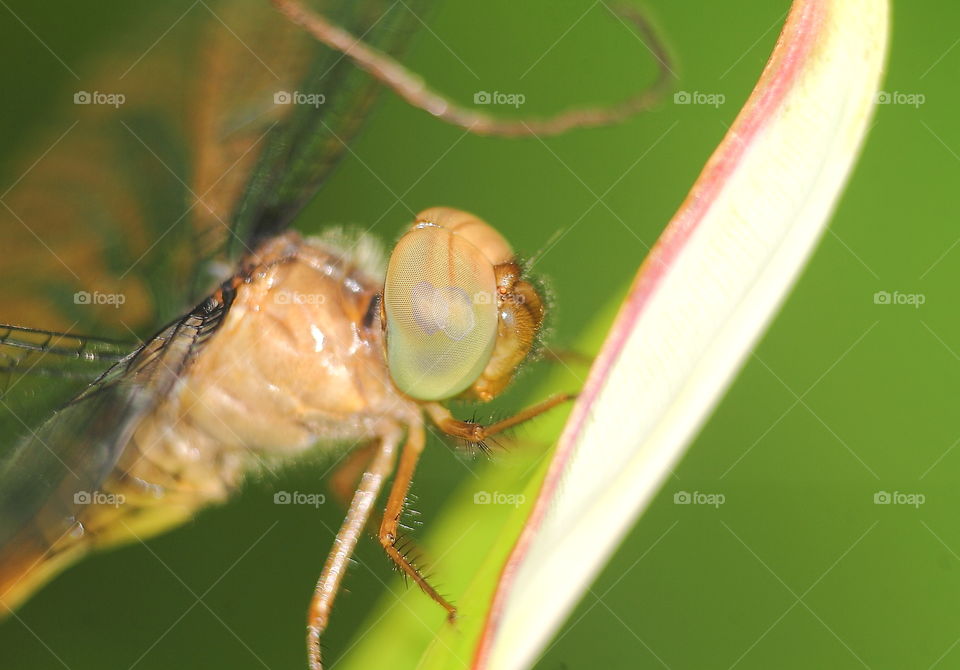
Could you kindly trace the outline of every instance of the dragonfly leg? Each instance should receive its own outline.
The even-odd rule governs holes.
[[[527,421],[563,403],[575,398],[577,394],[567,393],[558,393],[537,404],[527,408],[510,417],[485,426],[479,423],[457,420],[447,408],[437,403],[426,404],[426,409],[432,420],[440,430],[449,435],[467,440],[476,443],[481,443],[489,437]]]
[[[357,488],[358,482],[370,463],[379,445],[377,440],[354,448],[347,454],[342,463],[338,465],[330,477],[329,484],[332,496],[342,507],[347,508],[350,503]]]
[[[404,574],[412,579],[422,590],[447,611],[449,620],[454,621],[457,609],[431,586],[414,563],[409,558],[408,544],[398,548],[398,529],[405,502],[416,466],[425,445],[425,434],[422,418],[416,423],[410,426],[407,440],[402,451],[379,531],[379,539],[387,554]]]
[[[502,119],[459,105],[428,87],[422,79],[385,53],[374,48],[306,7],[298,0],[272,0],[275,7],[292,21],[302,26],[316,39],[352,59],[357,66],[368,72],[413,106],[419,108],[448,123],[462,127],[475,134],[511,137],[557,135],[575,128],[602,126],[620,122],[649,109],[662,101],[676,76],[671,66],[670,53],[651,21],[639,11],[624,9],[618,13],[634,25],[640,40],[656,61],[657,75],[650,85],[631,97],[612,105],[572,109],[544,118]]]
[[[403,432],[398,426],[390,426],[381,437],[378,450],[361,478],[343,523],[335,539],[333,548],[328,557],[315,589],[308,612],[307,631],[308,662],[310,670],[322,670],[320,638],[327,626],[332,606],[358,539],[362,533],[383,483],[393,468],[396,450],[401,441]]]

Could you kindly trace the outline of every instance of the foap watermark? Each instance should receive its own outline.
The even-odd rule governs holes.
[[[326,499],[325,495],[321,493],[308,493],[296,491],[291,492],[285,491],[277,491],[273,497],[274,504],[283,505],[309,505],[318,508],[325,503]]]
[[[317,108],[325,103],[325,95],[321,93],[308,93],[297,91],[276,91],[274,94],[274,104],[281,105],[308,105]]]
[[[717,108],[725,103],[725,95],[721,93],[708,93],[697,91],[690,92],[688,91],[679,91],[674,94],[674,104],[683,105],[704,105],[713,106]]]
[[[879,505],[903,505],[912,506],[916,508],[925,503],[926,499],[925,495],[921,493],[909,493],[897,491],[890,492],[886,491],[878,491],[874,493],[873,500],[874,504]]]
[[[313,305],[320,305],[325,303],[325,295],[318,293],[305,293],[293,291],[281,290],[274,297],[274,302],[278,304]]]
[[[696,491],[692,492],[684,491],[676,491],[673,497],[674,504],[681,505],[705,505],[717,508],[725,503],[725,495],[720,493],[708,493]]]
[[[75,305],[111,305],[118,308],[125,303],[126,299],[125,295],[121,293],[102,293],[98,291],[91,292],[85,291],[78,291],[73,296]]]
[[[879,305],[910,305],[917,309],[926,302],[926,298],[925,294],[919,293],[905,293],[898,291],[891,292],[885,291],[879,291],[873,294],[873,303]]]
[[[74,104],[81,105],[105,105],[117,108],[125,103],[125,95],[121,93],[108,93],[97,91],[90,92],[86,91],[78,91],[74,93],[73,100]]]
[[[74,504],[81,505],[107,505],[117,507],[125,503],[125,496],[122,494],[117,494],[98,491],[76,491],[73,496]]]
[[[479,105],[509,105],[518,108],[525,103],[526,99],[525,95],[520,93],[504,93],[497,91],[490,92],[486,91],[477,91],[474,95],[474,104]]]
[[[525,303],[525,297],[521,294],[507,293],[502,295],[486,291],[478,291],[473,296],[473,304],[490,304],[496,302],[500,303],[515,304],[519,305]]]
[[[920,93],[911,93],[896,91],[891,92],[885,91],[879,91],[876,95],[876,103],[879,105],[900,105],[913,106],[915,109],[924,104],[926,99],[924,94]]]
[[[474,504],[483,505],[510,505],[518,507],[524,504],[526,500],[525,495],[521,494],[510,494],[497,491],[491,492],[483,491],[479,491],[474,494]]]

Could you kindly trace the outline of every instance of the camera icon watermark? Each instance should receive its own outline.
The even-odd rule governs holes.
[[[522,505],[526,502],[526,497],[522,494],[509,494],[496,491],[492,492],[482,491],[477,491],[474,495],[474,504],[481,505],[510,505],[516,508]]]
[[[117,507],[125,503],[125,496],[121,494],[108,493],[100,491],[81,491],[74,492],[73,500],[75,505],[103,505]]]
[[[916,509],[926,502],[926,496],[921,493],[909,493],[897,491],[890,492],[886,491],[878,491],[874,493],[873,499],[874,505],[901,505],[912,506]]]
[[[877,305],[910,305],[917,309],[926,302],[926,298],[925,294],[919,293],[903,293],[899,291],[890,292],[886,291],[878,291],[873,294],[873,302]]]
[[[502,294],[498,293],[493,293],[486,291],[478,291],[473,296],[473,304],[485,305],[493,303],[521,305],[525,303],[525,296],[521,294],[509,293]]]
[[[924,104],[926,99],[925,95],[921,93],[909,93],[897,91],[890,92],[888,91],[879,91],[876,95],[876,104],[881,105],[898,105],[913,106],[915,109]]]
[[[321,493],[308,493],[296,491],[290,492],[281,490],[274,493],[273,498],[274,504],[283,505],[308,505],[317,508],[326,503],[326,496]]]
[[[726,98],[724,94],[720,93],[706,93],[698,91],[688,92],[690,91],[677,91],[673,97],[674,104],[681,105],[705,105],[717,108],[725,103]]]
[[[74,304],[81,305],[110,305],[117,309],[125,303],[126,299],[125,295],[121,293],[102,293],[98,291],[91,292],[85,291],[79,291],[74,294],[73,298]]]
[[[493,302],[493,296],[491,292],[485,291],[477,291],[473,296],[473,304],[483,305],[490,304]]]
[[[697,491],[691,492],[681,490],[674,493],[673,500],[674,504],[679,505],[704,505],[718,508],[726,502],[725,495],[720,493],[706,493]]]
[[[73,102],[77,105],[105,105],[117,108],[125,103],[125,95],[121,93],[107,93],[96,91],[91,92],[85,91],[76,91],[73,96]]]
[[[276,91],[273,95],[274,104],[279,105],[308,105],[317,108],[325,103],[325,95],[321,93],[308,93],[297,91]]]
[[[478,91],[474,93],[473,100],[475,105],[503,105],[512,106],[517,109],[526,102],[526,98],[524,94],[518,93],[504,93],[497,91],[490,92],[486,91]]]
[[[295,291],[281,290],[274,295],[274,302],[277,304],[286,305],[290,304],[295,305],[320,305],[324,304],[326,300],[326,295],[319,293],[304,293]]]

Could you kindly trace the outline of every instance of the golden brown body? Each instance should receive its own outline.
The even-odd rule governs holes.
[[[368,259],[359,265],[354,251],[289,233],[271,241],[259,251],[245,281],[237,286],[236,296],[224,323],[192,363],[177,389],[139,429],[119,465],[128,476],[161,486],[166,497],[221,499],[233,489],[255,460],[292,456],[311,448],[357,443],[378,435],[378,427],[386,416],[406,421],[417,410],[395,390],[385,369],[379,312],[370,309],[382,280]],[[364,239],[362,254],[371,255],[369,242]]]
[[[0,558],[0,600],[11,609],[54,574],[92,548],[148,536],[184,521],[206,504],[223,501],[262,460],[288,459],[310,448],[346,448],[382,434],[384,421],[407,423],[419,409],[395,389],[385,368],[379,310],[370,308],[382,283],[382,258],[374,242],[362,238],[352,248],[336,235],[306,240],[290,232],[266,243],[238,275],[235,298],[220,328],[189,363],[170,394],[141,421],[112,471],[65,534],[32,525],[18,542],[11,543],[14,554]]]

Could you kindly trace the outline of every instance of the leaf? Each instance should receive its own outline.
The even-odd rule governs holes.
[[[885,59],[888,6],[875,0],[796,0],[771,58],[750,98],[639,272],[563,434],[533,510],[501,574],[473,667],[505,669],[527,667],[550,638],[653,496],[715,406],[786,295],[825,228],[868,128]]]

